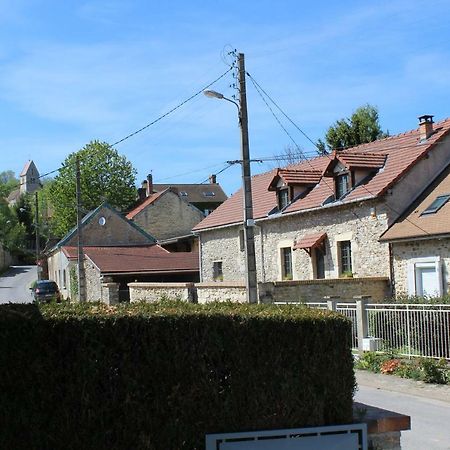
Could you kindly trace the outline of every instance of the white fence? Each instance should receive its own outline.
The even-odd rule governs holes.
[[[393,351],[398,354],[409,357],[418,356],[434,358],[444,358],[450,361],[450,305],[442,304],[388,304],[368,303],[367,297],[353,302],[342,303],[335,300],[325,302],[309,302],[303,304],[309,307],[334,310],[348,317],[352,322],[352,345],[353,349],[363,350],[363,338],[377,338],[380,344],[378,348],[379,351]]]

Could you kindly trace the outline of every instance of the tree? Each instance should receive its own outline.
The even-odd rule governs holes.
[[[85,213],[96,208],[105,200],[112,206],[120,210],[126,210],[135,202],[136,196],[135,184],[136,176],[136,171],[125,157],[118,154],[116,150],[105,142],[92,141],[80,150],[69,155],[64,162],[58,174],[49,186],[48,194],[52,210],[52,229],[57,236],[64,236],[76,223],[76,157],[79,156],[81,173],[81,187],[82,207]]]
[[[14,210],[8,206],[7,202],[3,199],[0,199],[0,244],[6,249],[12,252],[14,252],[25,249],[25,227],[19,223]]]
[[[13,208],[15,212],[18,222],[24,226],[25,232],[25,238],[28,245],[26,246],[30,247],[35,237],[35,230],[33,220],[33,213],[31,203],[30,194],[22,194]]]
[[[325,137],[326,143],[319,139],[317,144],[320,151],[324,153],[328,151],[343,149],[365,143],[367,143],[389,136],[389,132],[383,132],[380,125],[379,120],[378,111],[376,107],[367,104],[356,109],[350,118],[346,118],[338,120],[328,130]]]
[[[0,172],[0,198],[5,198],[15,189],[19,187],[19,181],[15,178],[15,174],[11,169],[6,171]]]

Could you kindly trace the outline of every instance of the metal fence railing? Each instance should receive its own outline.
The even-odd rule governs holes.
[[[420,356],[434,358],[444,358],[450,361],[450,304],[387,304],[369,303],[365,301],[358,300],[353,302],[314,302],[300,303],[309,307],[324,309],[333,309],[349,318],[352,323],[352,334],[351,338],[352,348],[362,350],[364,337],[377,339],[378,351],[392,351],[400,355],[411,357]],[[277,302],[277,304],[292,304],[296,302]]]
[[[365,310],[367,315],[368,335],[382,339],[382,350],[393,350],[398,354],[410,357],[419,356],[450,359],[450,305],[418,304],[367,304]]]

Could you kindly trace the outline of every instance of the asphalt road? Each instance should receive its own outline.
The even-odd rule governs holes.
[[[0,278],[0,303],[32,303],[32,298],[29,288],[33,281],[37,280],[37,268],[34,266],[13,266],[5,273]]]
[[[359,402],[411,416],[411,430],[402,432],[401,442],[403,450],[450,450],[450,403],[449,398],[450,386],[438,386],[426,385],[410,380],[405,380],[390,376],[382,376],[384,380],[378,375],[370,379],[364,374],[364,380],[358,380],[359,388],[354,399]],[[364,382],[363,386],[360,381]]]

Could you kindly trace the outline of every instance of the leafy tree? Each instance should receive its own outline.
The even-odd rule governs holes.
[[[19,182],[15,177],[15,173],[11,170],[6,171],[0,172],[0,198],[6,198],[13,190],[18,188]]]
[[[16,252],[25,248],[25,234],[26,236],[25,228],[18,220],[14,210],[8,206],[7,202],[3,199],[0,199],[0,244],[6,249],[13,252]]]
[[[319,139],[317,144],[320,151],[323,153],[336,149],[341,149],[367,143],[389,136],[389,132],[383,132],[380,125],[379,120],[378,111],[376,107],[367,104],[356,109],[350,118],[344,118],[336,121],[328,130],[325,137],[326,143]]]
[[[105,200],[120,210],[126,210],[134,203],[136,196],[135,189],[136,171],[125,157],[118,154],[116,150],[105,142],[92,141],[80,150],[69,155],[64,162],[58,174],[50,185],[48,192],[52,210],[52,227],[57,236],[64,236],[76,223],[76,156],[80,158],[82,208],[86,212],[97,207]]]
[[[26,236],[25,237],[29,245],[35,238],[35,229],[33,223],[33,210],[32,210],[30,194],[24,194],[19,197],[17,202],[13,208],[15,212],[18,222],[24,226],[25,232]]]

